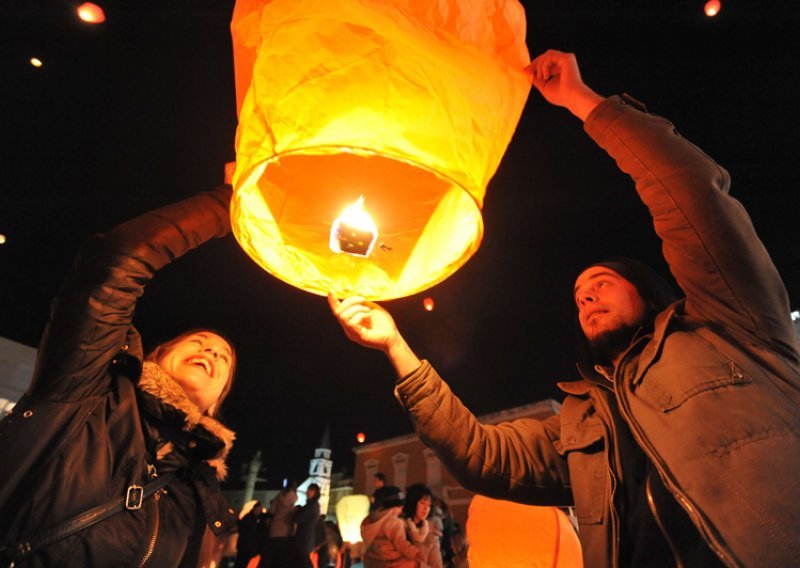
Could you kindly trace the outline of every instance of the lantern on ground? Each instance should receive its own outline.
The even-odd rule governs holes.
[[[342,537],[345,542],[354,543],[361,542],[360,526],[362,521],[369,513],[370,502],[368,496],[361,494],[353,494],[342,497],[336,504],[336,513],[337,521]]]
[[[471,568],[486,568],[500,566],[507,568],[579,568],[583,567],[581,547],[573,526],[566,515],[556,507],[538,507],[492,499],[478,495],[474,497],[469,507],[467,523],[467,538],[469,542],[468,563]]]
[[[231,211],[233,233],[242,247],[260,266],[287,283],[316,294],[361,295],[371,300],[401,297],[422,291],[451,275],[478,249],[483,233],[481,210],[486,189],[512,136],[531,87],[524,69],[530,60],[525,41],[525,12],[517,0],[443,0],[439,2],[393,2],[354,0],[237,0],[232,21],[239,126],[236,140],[237,162]],[[365,226],[347,224],[339,216],[354,204],[372,221]]]

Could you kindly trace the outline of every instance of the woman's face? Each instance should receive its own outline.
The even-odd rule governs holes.
[[[175,344],[160,356],[157,362],[183,389],[190,400],[205,413],[214,407],[230,378],[233,359],[231,347],[223,338],[211,332],[199,332],[190,335]]]
[[[422,521],[427,518],[430,512],[431,508],[431,496],[423,496],[418,502],[416,508],[416,513],[415,518],[416,522]]]

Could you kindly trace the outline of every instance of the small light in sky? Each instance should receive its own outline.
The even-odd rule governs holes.
[[[364,443],[366,439],[366,437],[364,433],[363,432],[359,432],[356,437],[357,442],[360,444]]]
[[[429,312],[433,311],[435,307],[435,303],[433,298],[429,297],[425,297],[423,301],[423,305],[425,310]]]
[[[716,16],[719,12],[721,8],[721,4],[720,0],[710,0],[704,5],[705,14],[710,17]]]
[[[0,245],[5,244],[6,240],[6,236],[4,234],[0,234]]]
[[[78,7],[77,10],[78,17],[83,21],[90,24],[99,24],[105,21],[105,13],[101,7],[91,2],[85,2]]]
[[[29,60],[31,65],[37,68],[39,68],[43,66],[43,62],[39,59],[35,57],[33,57]]]

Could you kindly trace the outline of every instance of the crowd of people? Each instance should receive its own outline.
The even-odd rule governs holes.
[[[429,488],[422,484],[409,485],[404,493],[400,488],[385,484],[384,474],[378,473],[375,477],[375,490],[369,515],[362,521],[361,532],[364,546],[363,563],[366,568],[381,568],[389,566],[413,566],[439,568],[446,566],[454,566],[454,557],[451,540],[454,524],[444,501],[434,496]]]
[[[327,522],[319,507],[320,487],[313,482],[306,488],[306,504],[297,506],[297,483],[293,482],[281,489],[271,501],[266,511],[260,502],[256,501],[250,510],[239,519],[235,568],[324,568],[336,565],[338,550],[343,546],[341,536],[335,523]]]
[[[361,527],[362,543],[344,543],[337,524],[319,512],[319,490],[315,483],[308,486],[306,505],[297,506],[296,484],[290,483],[273,498],[267,509],[258,501],[238,520],[238,533],[234,568],[349,568],[360,565],[366,568],[404,567],[427,568],[457,568],[465,565],[467,548],[464,531],[450,516],[446,503],[435,495],[423,484],[411,484],[404,492],[398,487],[387,485],[385,475],[375,474],[375,490],[371,498],[372,504],[369,514],[363,519]]]

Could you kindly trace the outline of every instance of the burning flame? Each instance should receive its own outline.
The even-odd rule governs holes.
[[[356,202],[345,208],[337,219],[332,224],[330,236],[330,249],[337,253],[343,252],[359,256],[368,257],[373,249],[378,234],[377,227],[372,218],[363,206],[364,199],[362,194]]]

